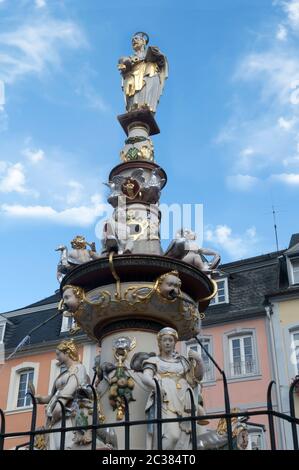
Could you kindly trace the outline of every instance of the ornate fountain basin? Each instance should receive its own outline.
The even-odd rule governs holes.
[[[215,283],[200,271],[194,267],[184,262],[161,256],[147,255],[114,255],[86,263],[75,268],[62,280],[61,289],[67,285],[77,286],[84,289],[84,299],[79,309],[74,315],[78,323],[87,334],[95,339],[100,340],[107,334],[113,331],[128,327],[128,321],[131,328],[156,331],[164,326],[171,326],[178,331],[180,339],[186,340],[194,336],[200,327],[202,315],[215,291]],[[167,299],[160,294],[157,285],[157,279],[162,275],[172,271],[178,271],[181,282],[181,298]]]

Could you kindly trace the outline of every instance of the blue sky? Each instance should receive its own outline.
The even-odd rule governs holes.
[[[125,111],[117,66],[118,57],[130,53],[130,38],[135,31],[147,31],[152,45],[158,45],[169,59],[170,73],[156,116],[162,133],[154,138],[156,160],[168,173],[168,183],[162,195],[162,203],[204,203],[204,244],[220,251],[224,262],[275,251],[272,215],[272,204],[276,207],[280,248],[286,247],[292,233],[298,232],[299,154],[299,0],[188,0],[184,2],[169,0],[118,1],[80,0],[0,0],[0,83],[5,89],[5,100],[0,100],[0,237],[2,250],[0,311],[18,308],[52,294],[59,287],[56,280],[57,244],[67,244],[76,234],[85,234],[89,241],[96,240],[95,227],[101,216],[107,190],[102,182],[107,181],[109,170],[119,163],[119,153],[125,136],[115,117]]]

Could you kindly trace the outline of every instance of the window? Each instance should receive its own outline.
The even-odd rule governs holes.
[[[253,338],[252,334],[229,338],[230,367],[230,376],[233,377],[255,374],[256,372],[256,363],[254,355],[253,346]]]
[[[251,430],[249,428],[248,442],[248,446],[246,450],[264,450],[265,448],[264,436],[264,432],[262,429],[260,430],[258,428]]]
[[[73,326],[75,321],[73,316],[66,317],[64,316],[63,315],[61,327],[61,332],[66,332],[70,330]]]
[[[292,258],[288,256],[286,258],[287,262],[287,266],[288,272],[289,281],[290,285],[299,284],[299,260],[298,256]]]
[[[293,284],[299,284],[299,259],[296,259],[291,262],[292,263],[293,275]]]
[[[29,411],[31,410],[31,406],[30,397],[26,397],[29,381],[32,381],[36,391],[38,387],[39,365],[41,365],[37,362],[31,362],[22,362],[11,368],[9,386],[7,398],[6,412],[14,412],[18,410],[22,411],[27,409]]]
[[[17,402],[17,408],[29,406],[31,405],[31,397],[27,395],[26,395],[29,390],[28,385],[29,387],[29,381],[33,383],[34,375],[34,370],[32,369],[28,369],[30,370],[20,372],[19,377],[19,384]]]
[[[226,277],[225,279],[217,280],[218,291],[215,297],[211,300],[210,305],[220,304],[227,303],[229,302],[228,293],[228,281]]]
[[[7,324],[3,323],[1,324],[0,325],[0,344],[4,342],[5,327],[6,325]]]
[[[295,368],[295,375],[299,375],[299,331],[297,331],[292,333],[292,363],[294,364]]]
[[[203,360],[205,373],[204,372],[203,382],[212,381],[214,380],[214,372],[213,365],[211,361],[205,352],[200,346],[200,345],[195,343],[191,343],[187,345],[187,352],[190,348],[191,349],[197,352],[198,352],[202,359]],[[203,345],[207,350],[210,355],[212,351],[211,348],[211,339],[209,338],[202,338],[201,341]]]

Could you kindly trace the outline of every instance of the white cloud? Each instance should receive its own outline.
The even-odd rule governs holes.
[[[95,91],[91,85],[86,83],[82,83],[77,89],[76,92],[84,98],[88,107],[97,111],[106,112],[109,108],[109,107],[105,102],[103,98]]]
[[[21,219],[36,220],[55,223],[70,226],[77,226],[86,227],[94,224],[99,216],[106,214],[106,204],[101,204],[101,195],[96,194],[91,197],[91,202],[89,206],[85,205],[81,206],[68,208],[63,210],[57,210],[50,206],[34,205],[36,206],[27,206],[15,204],[2,204],[0,207],[1,212],[5,215],[17,219]]]
[[[287,38],[288,32],[286,27],[285,26],[280,24],[278,27],[276,35],[276,38],[281,41],[285,41]]]
[[[241,62],[235,74],[235,79],[246,80],[259,80],[261,87],[263,99],[273,99],[277,100],[282,104],[289,104],[295,92],[296,84],[299,80],[299,63],[297,54],[287,49],[283,50],[276,50],[274,48],[267,51],[259,53],[252,53],[245,57]]]
[[[299,164],[299,155],[298,155],[284,159],[283,160],[283,165],[288,167],[291,166],[298,166]]]
[[[289,186],[299,186],[299,173],[283,173],[281,174],[274,174],[269,177],[273,180],[281,182],[288,185]]]
[[[66,197],[66,201],[68,205],[71,205],[76,204],[80,202],[82,198],[84,188],[82,184],[77,181],[73,180],[68,182],[68,186],[70,189]]]
[[[296,173],[298,168],[298,159],[299,153],[296,149],[299,135],[299,51],[292,41],[291,32],[299,33],[299,0],[285,1],[279,1],[275,4],[283,8],[283,15],[276,24],[277,40],[265,41],[264,48],[259,42],[259,47],[241,58],[232,78],[240,83],[246,84],[246,88],[234,96],[232,112],[227,123],[219,133],[217,143],[226,144],[229,156],[229,163],[227,183],[230,187],[236,186],[242,189],[242,183],[252,187],[256,181],[249,178],[235,178],[231,175],[246,175],[259,176],[262,172],[264,180],[274,182],[275,178],[270,178],[264,173],[273,174],[284,174],[287,166],[290,174]],[[248,101],[248,91],[254,91],[256,99]],[[282,178],[292,184],[293,177],[283,176]],[[296,171],[292,170],[292,166],[296,167]],[[247,90],[248,82],[251,88]]]
[[[46,0],[35,0],[35,6],[38,8],[42,8],[46,7]]]
[[[290,24],[296,30],[299,26],[299,0],[290,0],[288,1],[283,2],[283,8],[287,14],[287,17]]]
[[[31,163],[36,164],[45,159],[45,154],[43,150],[42,149],[32,150],[28,148],[25,148],[22,153]]]
[[[253,154],[254,154],[254,149],[250,147],[249,147],[245,148],[245,149],[241,151],[240,155],[243,157],[247,157]]]
[[[285,130],[289,130],[293,128],[296,121],[294,118],[289,120],[285,119],[284,117],[280,117],[278,120],[278,123],[279,127]]]
[[[0,178],[0,192],[6,193],[15,192],[21,193],[25,193],[27,190],[25,186],[25,178],[24,169],[23,165],[19,163],[13,164],[9,164],[5,162],[1,162],[1,169],[3,174]]]
[[[229,188],[233,190],[244,191],[248,191],[255,187],[259,181],[259,179],[253,176],[247,175],[237,174],[235,175],[231,175],[227,177],[226,181]]]
[[[61,62],[60,51],[62,47],[77,48],[87,44],[83,34],[76,24],[70,21],[63,21],[43,18],[43,21],[24,25],[12,32],[5,32],[0,34],[0,79],[7,83],[11,83],[27,74],[41,74],[50,66],[59,66]]]
[[[251,227],[245,231],[244,235],[237,235],[233,234],[232,230],[229,226],[225,225],[219,225],[214,229],[208,226],[205,231],[205,239],[210,242],[215,244],[218,247],[226,251],[232,259],[239,259],[244,257],[249,256],[255,251],[258,240],[255,227]]]

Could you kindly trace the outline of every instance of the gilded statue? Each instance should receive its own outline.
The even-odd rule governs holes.
[[[166,56],[160,51],[158,47],[152,46],[148,46],[149,38],[147,34],[143,32],[134,33],[132,40],[133,55],[129,56],[121,57],[118,63],[118,67],[122,76],[122,86],[125,98],[127,112],[134,111],[140,109],[147,109],[155,113],[161,95],[163,91],[164,83],[168,76],[168,66]]]

